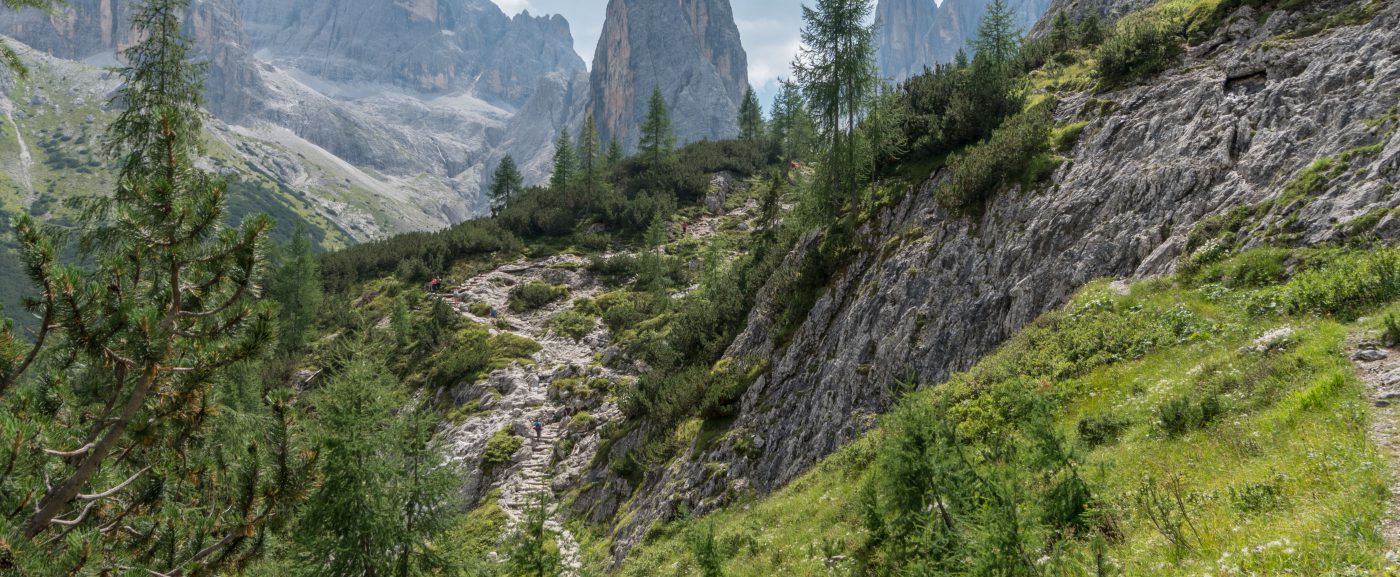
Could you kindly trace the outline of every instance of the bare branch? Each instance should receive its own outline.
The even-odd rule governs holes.
[[[130,478],[113,488],[101,493],[89,495],[80,494],[75,498],[81,501],[95,501],[107,498],[112,496],[119,492],[137,480],[142,475],[150,470],[152,466],[147,466],[139,471]]]
[[[42,449],[43,452],[51,456],[62,458],[71,458],[81,456],[90,450],[94,447],[94,443],[89,443],[81,447],[72,451],[57,451],[49,449]]]

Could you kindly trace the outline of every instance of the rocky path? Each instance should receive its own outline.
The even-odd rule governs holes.
[[[1352,357],[1360,376],[1366,384],[1375,408],[1369,435],[1371,439],[1400,470],[1400,351],[1386,349],[1373,342],[1361,342]],[[1400,511],[1400,478],[1392,483],[1389,509],[1382,523],[1382,533],[1392,548],[1387,557],[1393,562],[1400,561]]]
[[[554,459],[574,407],[552,398],[549,388],[552,381],[572,375],[593,362],[594,353],[607,343],[601,329],[579,342],[549,333],[548,322],[553,315],[570,307],[573,299],[595,296],[599,289],[578,272],[585,264],[582,258],[570,255],[513,263],[473,278],[454,290],[445,298],[462,314],[474,322],[488,326],[492,334],[508,333],[540,343],[542,347],[530,363],[520,363],[492,374],[485,385],[500,393],[490,411],[473,418],[451,433],[459,455],[480,455],[487,438],[506,427],[525,439],[500,485],[499,507],[509,516],[511,528],[525,520],[528,511],[543,501],[549,512],[545,527],[555,535],[564,577],[576,577],[581,567],[578,541],[563,523],[551,483],[556,474]],[[508,308],[511,288],[533,281],[569,285],[570,298],[535,311],[516,313]],[[496,311],[496,317],[479,317],[469,312],[473,304],[485,303]],[[543,424],[541,433],[537,438],[529,426],[537,420]]]

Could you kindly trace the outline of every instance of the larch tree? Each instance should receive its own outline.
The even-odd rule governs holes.
[[[849,203],[850,213],[854,215],[859,196],[861,164],[856,139],[856,128],[874,91],[878,86],[875,59],[875,24],[867,23],[874,9],[871,0],[817,0],[815,8],[803,6],[802,48],[794,65],[795,75],[813,112],[826,154],[822,168],[826,174],[825,183],[830,189],[824,197],[819,197],[824,213],[839,210],[841,204]]]
[[[291,243],[283,250],[279,251],[275,271],[269,278],[269,293],[281,307],[279,318],[279,349],[285,353],[297,352],[304,347],[318,317],[323,299],[318,259],[314,251],[309,232],[304,224],[298,224],[294,231]]]

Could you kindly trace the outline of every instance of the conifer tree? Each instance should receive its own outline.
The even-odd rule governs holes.
[[[523,189],[523,178],[512,156],[506,155],[500,162],[494,174],[489,192],[492,214],[494,216],[499,215]]]
[[[676,141],[665,98],[658,85],[652,93],[644,122],[641,127],[639,152],[643,160],[650,169],[657,170],[670,164],[673,160]]]
[[[762,139],[764,135],[764,122],[762,109],[754,89],[750,85],[740,106],[738,122],[741,134],[741,139],[748,142],[756,142]]]
[[[815,127],[798,86],[790,80],[781,80],[780,90],[774,101],[771,124],[772,137],[777,144],[781,158],[785,161],[804,160],[810,152],[815,140]]]
[[[577,157],[568,130],[563,130],[560,135],[555,145],[554,164],[554,169],[550,182],[550,190],[556,193],[565,193],[573,183],[576,177],[577,167]]]
[[[90,266],[61,264],[56,256],[63,249],[33,218],[21,217],[15,227],[27,274],[39,291],[32,308],[43,321],[32,346],[0,375],[0,396],[22,386],[30,396],[40,389],[57,404],[37,412],[30,404],[5,402],[0,434],[15,441],[0,458],[8,462],[0,528],[22,574],[30,565],[74,575],[89,566],[131,567],[122,571],[179,576],[214,573],[222,566],[241,564],[260,551],[265,529],[278,521],[299,496],[296,456],[284,397],[268,392],[257,421],[269,427],[213,428],[229,411],[219,407],[232,369],[261,355],[274,335],[271,303],[259,301],[267,217],[250,218],[240,229],[224,228],[226,186],[195,167],[202,139],[202,68],[187,61],[192,43],[180,33],[188,0],[149,0],[135,8],[133,26],[142,40],[125,51],[124,83],[111,100],[121,111],[108,132],[110,150],[120,163],[115,194],[87,200],[76,250]]]
[[[620,166],[625,159],[625,156],[620,141],[615,137],[610,139],[607,155],[606,162],[607,171],[610,173]]]
[[[291,243],[282,254],[269,283],[269,294],[281,305],[280,318],[279,349],[284,352],[295,352],[304,347],[308,336],[319,314],[323,297],[322,293],[318,260],[314,252],[309,233],[304,224],[297,224]]]
[[[605,160],[601,147],[601,141],[596,123],[592,114],[589,114],[579,137],[578,149],[579,169],[582,189],[586,203],[590,205],[597,202],[605,183]]]
[[[826,172],[826,198],[819,198],[823,212],[835,210],[842,204],[849,203],[852,218],[859,194],[861,162],[858,157],[856,127],[877,84],[875,60],[874,25],[866,23],[874,8],[871,0],[817,0],[815,8],[803,7],[802,49],[794,66],[795,72],[815,116],[826,153],[822,169]]]

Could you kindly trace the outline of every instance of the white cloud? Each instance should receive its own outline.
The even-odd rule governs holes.
[[[508,15],[513,16],[523,11],[531,8],[529,0],[492,0]]]

